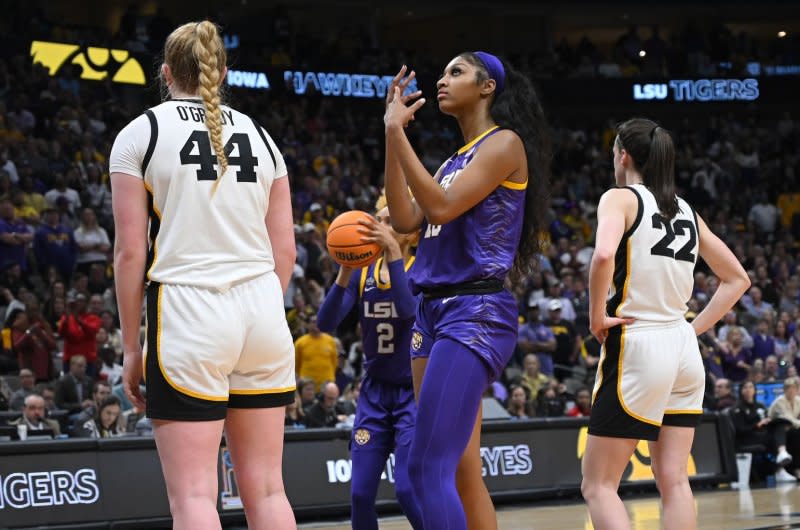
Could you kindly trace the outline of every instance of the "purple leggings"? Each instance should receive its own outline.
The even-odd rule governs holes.
[[[445,338],[437,340],[432,348],[419,398],[416,427],[408,458],[408,471],[416,502],[422,517],[424,530],[467,530],[466,517],[456,487],[455,477],[457,466],[470,438],[483,393],[489,383],[490,373],[484,361],[475,353],[460,343]]]

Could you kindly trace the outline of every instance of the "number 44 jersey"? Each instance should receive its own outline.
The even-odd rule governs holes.
[[[199,99],[175,99],[150,109],[127,125],[118,135],[111,152],[110,173],[124,173],[144,180],[149,210],[147,279],[168,284],[182,284],[224,290],[234,284],[274,270],[273,254],[265,222],[273,181],[288,176],[285,163],[273,140],[255,120],[227,106],[221,106],[223,139],[228,165],[224,175],[219,175],[220,168],[208,131],[204,106]]]
[[[679,211],[675,217],[668,219],[660,213],[655,197],[645,186],[639,184],[626,187],[636,195],[638,204],[637,216],[632,226],[624,234],[616,252],[612,291],[607,302],[607,313],[612,316],[635,317],[636,323],[677,321],[684,318],[694,285],[694,269],[697,259],[699,246],[696,214],[685,200],[678,198]]]

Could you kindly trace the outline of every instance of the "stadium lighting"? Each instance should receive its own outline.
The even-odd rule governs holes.
[[[641,57],[645,57],[646,55],[646,51],[642,50],[640,50],[638,54],[640,58]]]
[[[778,38],[782,38],[786,37],[787,33],[787,32],[782,30],[777,33]]]

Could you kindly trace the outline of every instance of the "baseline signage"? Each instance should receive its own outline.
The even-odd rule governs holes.
[[[38,526],[55,527],[80,524],[132,524],[139,528],[161,525],[170,518],[166,491],[153,438],[125,438],[105,440],[68,440],[0,443],[0,526],[7,528]],[[587,423],[586,419],[558,419],[488,422],[483,427],[481,452],[484,479],[494,499],[527,500],[578,494],[581,480],[581,459],[585,450]],[[284,482],[291,505],[298,515],[346,513],[349,509],[352,471],[349,449],[349,430],[320,429],[287,432],[284,450]],[[730,433],[716,415],[708,415],[698,429],[688,467],[692,483],[719,483],[734,480],[735,464]],[[223,446],[220,450],[220,496],[218,508],[225,521],[243,521],[242,506],[228,450]],[[646,443],[640,443],[624,475],[623,487],[653,488],[653,477]],[[394,492],[394,456],[389,456],[378,490],[378,506],[398,509]]]

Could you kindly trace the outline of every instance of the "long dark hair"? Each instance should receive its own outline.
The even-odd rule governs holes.
[[[642,175],[643,183],[654,195],[661,214],[670,219],[678,213],[679,209],[674,182],[675,151],[673,141],[670,133],[654,121],[644,118],[634,118],[617,125],[617,147],[625,150],[632,157],[635,169]]]
[[[550,132],[539,97],[530,79],[501,59],[505,73],[505,86],[503,91],[493,99],[490,108],[491,117],[500,127],[514,131],[523,142],[526,154],[528,169],[528,181],[525,199],[525,206],[521,239],[511,273],[512,281],[519,280],[529,273],[534,265],[533,257],[544,250],[544,240],[542,236],[545,229],[545,217],[549,204],[550,167],[552,155]],[[477,68],[477,80],[479,83],[491,78],[485,66],[478,56],[471,52],[465,52],[458,55]]]

